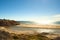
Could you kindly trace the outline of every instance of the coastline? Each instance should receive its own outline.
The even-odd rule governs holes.
[[[16,25],[22,27],[34,28],[44,28],[42,29],[46,28],[48,29],[52,28],[50,29],[56,28],[60,29],[60,25],[43,25],[31,24],[19,24],[21,25]]]

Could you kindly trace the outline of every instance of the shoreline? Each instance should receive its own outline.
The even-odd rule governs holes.
[[[19,26],[22,27],[33,28],[41,28],[45,29],[43,28],[49,29],[49,28],[53,29],[54,28],[55,29],[56,28],[60,29],[60,25],[41,25],[29,24],[22,24],[18,25],[15,26]]]

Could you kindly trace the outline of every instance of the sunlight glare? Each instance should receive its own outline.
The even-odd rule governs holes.
[[[35,21],[36,23],[41,24],[51,24],[51,21],[45,21],[47,20],[43,21],[44,20],[40,21]]]

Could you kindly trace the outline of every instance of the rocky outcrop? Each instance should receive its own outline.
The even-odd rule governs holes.
[[[0,26],[8,26],[17,25],[20,24],[16,21],[12,20],[0,19]]]

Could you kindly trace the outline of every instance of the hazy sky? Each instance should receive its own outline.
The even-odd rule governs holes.
[[[53,21],[59,19],[60,21],[59,17],[60,19],[60,0],[0,0],[0,18],[4,18],[16,20],[32,20],[30,21],[35,20],[36,22],[36,20],[40,21],[41,20],[47,20],[45,21],[49,20],[48,21],[52,20]]]

